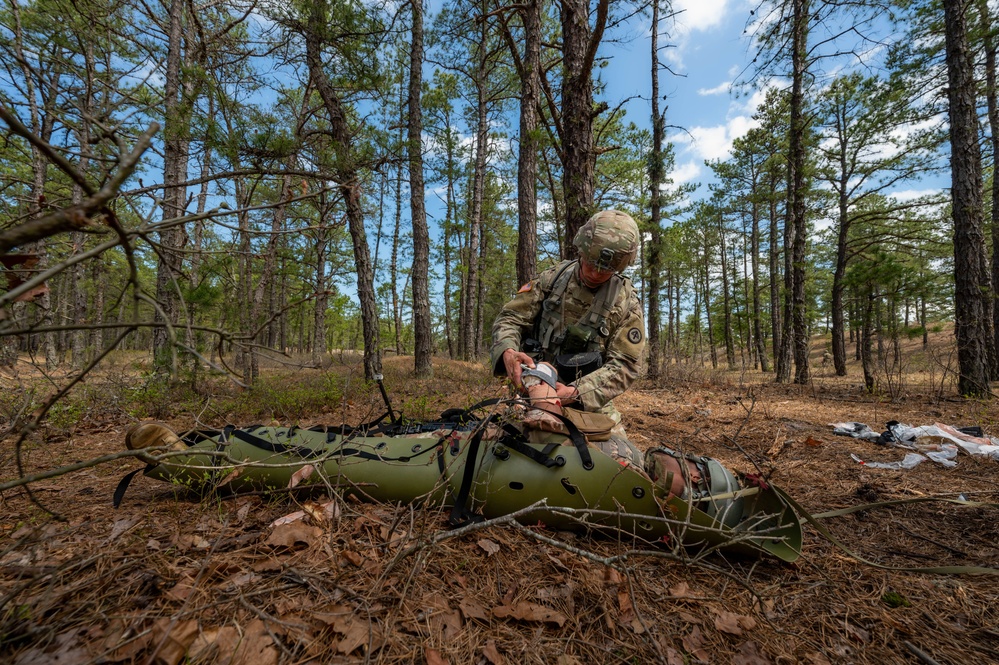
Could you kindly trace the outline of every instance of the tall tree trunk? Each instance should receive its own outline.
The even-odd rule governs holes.
[[[794,227],[791,222],[790,209],[785,210],[785,216],[783,232],[783,289],[779,303],[782,309],[780,319],[780,339],[779,348],[775,359],[776,371],[775,382],[780,383],[786,383],[790,381],[792,361],[792,300],[791,296],[793,288],[792,253],[791,248],[794,241]],[[788,177],[788,185],[790,190],[790,171]]]
[[[722,214],[719,212],[718,224],[720,247],[720,260],[722,272],[723,307],[723,332],[728,370],[736,368],[731,316],[731,303],[728,273],[728,261],[725,237],[725,231]]]
[[[238,345],[237,366],[241,369],[243,383],[249,386],[253,384],[253,364],[254,350],[251,341],[248,337],[254,325],[251,316],[253,257],[250,227],[250,217],[247,209],[252,201],[247,185],[242,177],[236,177],[235,182],[235,194],[237,209],[241,210],[237,216],[239,232],[238,273],[237,291],[239,302],[245,305],[236,309],[240,334],[248,338]],[[238,161],[234,166],[238,168]]]
[[[48,72],[49,80],[39,80],[36,88],[35,80],[36,72],[32,70],[25,52],[19,7],[17,3],[11,3],[11,11],[14,22],[14,51],[23,76],[30,117],[30,130],[46,144],[50,141],[55,125],[54,106],[57,100],[58,85],[61,74],[61,69]],[[39,148],[31,144],[32,183],[30,192],[29,217],[39,217],[43,214],[48,168],[48,161]],[[38,324],[42,327],[52,326],[52,298],[47,287],[31,301],[40,313]],[[42,335],[46,368],[53,369],[58,365],[56,337],[51,331]],[[40,240],[23,248],[24,253],[37,254],[39,258],[34,268],[41,271],[47,268],[48,260],[45,240]],[[17,349],[7,349],[4,353],[4,364],[16,362]],[[18,320],[24,312],[24,308],[15,307],[14,318]],[[28,349],[32,351],[34,336],[27,336]]]
[[[789,142],[791,181],[789,191],[790,219],[795,231],[791,250],[792,256],[792,328],[796,384],[807,384],[809,380],[809,333],[805,285],[806,272],[805,259],[807,240],[807,227],[805,197],[805,133],[807,125],[804,115],[804,78],[807,66],[807,29],[809,18],[809,0],[793,0],[792,69],[792,92],[790,102],[790,138]]]
[[[288,202],[292,197],[292,175],[288,172],[296,167],[298,159],[298,152],[292,152],[287,158],[285,164],[286,171],[281,177],[278,205],[274,207],[271,219],[271,227],[264,253],[264,261],[259,279],[253,291],[250,318],[252,331],[257,332],[252,341],[258,344],[265,345],[270,341],[262,338],[265,329],[263,316],[266,296],[273,291],[279,241],[284,227]],[[253,370],[253,378],[256,379],[259,371],[259,362],[254,351]],[[271,321],[267,321],[266,328],[270,328]]]
[[[841,104],[836,112],[836,129],[838,136],[837,142],[839,167],[839,180],[835,186],[838,196],[838,228],[835,261],[831,291],[830,313],[832,322],[831,343],[835,372],[837,376],[847,376],[846,364],[845,325],[843,301],[844,285],[848,256],[848,241],[850,228],[849,205],[850,167],[848,161],[851,148],[847,127],[846,111]]]
[[[866,299],[866,303],[862,315],[862,331],[858,338],[857,346],[864,374],[865,387],[868,393],[874,393],[877,388],[874,363],[872,355],[872,345],[875,293],[869,292]]]
[[[86,173],[89,167],[90,141],[90,123],[93,113],[95,69],[92,43],[82,44],[86,77],[81,105],[81,116],[76,133],[80,151],[78,166],[80,173]],[[87,300],[85,292],[85,265],[81,262],[74,267],[74,276],[72,281],[73,305],[74,312],[73,319],[76,325],[81,326],[85,324],[87,317]],[[72,364],[74,369],[82,369],[87,359],[85,353],[87,332],[81,328],[73,332],[72,345]],[[74,234],[74,253],[82,252],[85,246],[85,234]],[[83,201],[83,191],[79,185],[74,185],[72,195],[74,205]]]
[[[402,323],[401,306],[398,284],[399,279],[398,260],[401,238],[401,212],[403,204],[402,199],[403,165],[400,159],[397,170],[395,197],[395,211],[390,262],[390,277],[395,345],[396,355],[404,354],[404,349],[401,334]]]
[[[649,165],[650,211],[649,240],[647,246],[647,324],[648,330],[647,341],[648,357],[647,376],[653,382],[658,381],[662,362],[660,355],[660,324],[661,252],[661,185],[664,175],[662,148],[664,129],[664,118],[660,111],[658,44],[659,0],[653,0],[652,5],[651,46],[651,63],[652,144]]]
[[[989,8],[986,0],[978,0],[977,4],[980,17],[985,59],[985,92],[987,103],[987,112],[990,135],[992,165],[991,198],[991,219],[992,257],[991,267],[993,340],[993,363],[991,379],[999,381],[999,172],[999,107],[996,66],[997,54],[997,38],[993,31]]]
[[[705,230],[705,243],[703,259],[703,291],[704,309],[707,328],[707,332],[711,363],[713,369],[717,369],[718,363],[717,352],[714,339],[713,324],[713,318],[711,313],[710,274],[709,276],[710,252],[707,243],[706,227]]]
[[[323,0],[318,0],[310,6],[309,23],[306,33],[307,61],[311,77],[322,100],[330,122],[331,136],[337,153],[339,188],[344,200],[349,231],[352,240],[356,270],[358,296],[360,303],[364,348],[364,368],[366,380],[374,380],[375,376],[381,374],[381,360],[378,345],[379,337],[377,307],[375,295],[373,269],[364,224],[360,181],[352,152],[352,132],[340,99],[325,73],[321,56],[320,32],[324,21],[323,15],[326,4]]]
[[[187,3],[183,0],[171,0],[168,12],[168,47],[164,88],[165,104],[163,178],[162,220],[167,220],[183,215],[186,204],[186,189],[183,185],[187,178],[188,143],[187,136],[190,111],[185,106],[183,98],[182,73],[184,30],[184,9]],[[166,367],[169,335],[165,326],[174,324],[178,321],[179,297],[176,282],[181,276],[183,260],[182,250],[188,239],[183,226],[173,226],[160,231],[160,259],[157,270],[156,296],[166,320],[157,312],[154,320],[161,325],[153,329],[153,352],[159,367]]]
[[[989,396],[991,331],[990,292],[990,278],[986,257],[983,224],[983,190],[976,104],[976,86],[973,63],[967,36],[966,13],[970,3],[965,0],[943,0],[948,88],[952,184],[952,208],[954,219],[955,291],[955,325],[960,373],[958,388],[962,396]]]
[[[88,355],[90,360],[103,350],[103,331],[99,326],[105,322],[104,303],[104,295],[109,285],[104,283],[106,275],[104,269],[103,256],[97,256],[91,262],[91,282],[94,293],[94,300],[91,307],[92,315],[92,322],[98,326],[91,332],[90,339],[91,351]]]
[[[563,194],[566,208],[566,225],[563,258],[573,258],[577,252],[572,242],[577,232],[593,212],[596,157],[593,130],[593,119],[603,108],[594,109],[592,71],[595,57],[606,23],[609,0],[597,0],[595,11],[595,25],[592,30],[589,23],[590,9],[589,0],[563,0],[560,6],[563,42],[562,135]]]
[[[326,336],[325,316],[328,304],[328,295],[326,269],[326,256],[328,251],[330,231],[328,221],[331,206],[321,196],[320,220],[316,234],[317,238],[316,247],[315,296],[313,315],[312,358],[312,365],[316,368],[322,368],[327,345]]]
[[[455,182],[456,162],[454,151],[454,142],[451,137],[449,126],[446,144],[446,170],[447,174],[446,195],[446,205],[443,242],[445,331],[448,349],[449,359],[455,359],[457,355],[452,327],[452,313],[451,283],[452,243],[456,214]]]
[[[518,230],[517,267],[518,283],[525,284],[534,277],[537,271],[537,195],[536,191],[537,165],[540,138],[538,126],[538,107],[540,100],[541,37],[540,0],[528,0],[520,11],[524,27],[524,47],[523,70],[521,74],[521,91],[518,159]]]
[[[424,203],[424,179],[421,135],[423,127],[420,102],[421,96],[423,56],[423,15],[422,0],[411,0],[412,16],[412,40],[410,54],[408,109],[408,147],[411,209],[413,236],[413,265],[412,269],[414,348],[414,373],[422,378],[432,373],[432,339],[430,313],[429,278],[429,234]]]
[[[783,331],[781,301],[780,297],[782,277],[780,269],[781,248],[776,200],[771,193],[768,207],[769,217],[769,281],[770,303],[770,318],[772,338],[772,347],[776,374],[780,376],[782,367]],[[770,191],[775,193],[777,185],[777,176],[772,176],[770,180]],[[779,383],[788,381],[786,376],[783,380],[775,379]]]
[[[486,22],[482,22],[475,84],[477,92],[477,120],[474,164],[472,178],[472,197],[468,228],[468,244],[463,314],[462,319],[462,351],[464,360],[473,360],[476,355],[476,339],[480,265],[479,260],[480,249],[479,244],[481,232],[488,146],[488,128],[484,78],[487,55],[486,41],[487,33]]]
[[[761,307],[761,293],[759,263],[760,245],[759,205],[754,199],[751,210],[752,221],[750,252],[752,271],[753,335],[756,346],[756,354],[760,363],[760,367],[763,372],[769,372],[769,365],[763,331]]]

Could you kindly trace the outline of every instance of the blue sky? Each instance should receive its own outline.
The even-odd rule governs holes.
[[[660,29],[660,43],[674,46],[660,51],[660,58],[673,73],[663,70],[660,75],[661,108],[666,107],[666,123],[683,129],[668,129],[667,138],[676,146],[676,167],[671,176],[676,183],[705,182],[710,176],[710,171],[704,164],[705,159],[725,159],[733,141],[752,127],[751,116],[763,98],[763,93],[750,91],[737,97],[731,91],[731,85],[752,59],[750,38],[744,32],[751,7],[743,2],[727,0],[680,0],[673,5],[678,14],[672,27],[665,23]],[[632,42],[621,44],[607,44],[601,53],[611,58],[601,77],[608,83],[607,96],[611,102],[636,94],[643,96],[628,105],[628,119],[642,125],[648,125],[651,51],[647,21],[644,34],[632,31]]]

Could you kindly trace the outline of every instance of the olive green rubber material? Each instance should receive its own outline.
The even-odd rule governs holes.
[[[707,499],[693,504],[675,497],[666,500],[665,489],[653,484],[645,473],[621,463],[591,445],[592,469],[584,469],[579,452],[564,435],[531,431],[526,445],[543,452],[550,443],[548,456],[558,462],[549,468],[492,440],[483,440],[474,463],[468,508],[490,519],[522,510],[543,501],[551,508],[540,507],[517,516],[523,524],[543,523],[553,528],[569,530],[603,530],[629,533],[643,541],[676,540],[691,548],[715,547],[747,555],[769,554],[785,561],[794,561],[801,551],[801,528],[795,513],[772,487],[740,487],[738,501],[725,496],[717,505],[735,506],[742,511],[737,520],[723,513],[715,518],[703,511]],[[172,458],[144,471],[146,476],[198,490],[225,488],[234,492],[287,488],[294,474],[310,464],[315,469],[295,487],[328,487],[371,501],[452,505],[464,477],[470,432],[443,439],[416,437],[334,437],[328,441],[326,433],[284,428],[257,428],[251,433],[279,452],[268,450],[231,435],[224,444],[215,437],[190,446],[186,454]]]
[[[740,501],[728,504],[728,510],[738,509],[741,513],[736,521],[725,513],[713,517],[686,500],[675,496],[665,503],[677,521],[690,523],[676,536],[687,546],[722,547],[727,551],[750,555],[762,550],[786,562],[793,562],[800,556],[802,545],[802,531],[797,515],[773,486],[768,483],[766,487],[750,487],[741,492]],[[735,527],[719,529],[719,522],[735,522]]]
[[[203,441],[189,448],[189,454],[171,458],[147,471],[145,475],[165,481],[184,485],[196,490],[222,487],[235,492],[287,488],[294,474],[310,464],[315,470],[296,487],[324,486],[335,487],[364,499],[386,502],[410,502],[418,500],[440,501],[444,499],[446,486],[441,480],[436,451],[437,438],[337,437],[328,443],[326,433],[297,429],[288,437],[289,428],[260,428],[253,431],[253,435],[277,447],[289,448],[289,452],[271,452],[232,436],[221,446],[213,439]],[[297,448],[316,451],[316,456],[290,450]]]

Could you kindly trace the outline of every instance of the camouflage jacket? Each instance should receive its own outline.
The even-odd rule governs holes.
[[[583,408],[588,411],[601,411],[612,415],[617,413],[610,403],[612,399],[626,390],[640,374],[645,343],[645,326],[641,304],[630,281],[625,277],[625,282],[618,295],[607,321],[609,335],[601,341],[604,366],[575,382]],[[524,338],[532,335],[539,319],[544,301],[550,293],[559,272],[569,262],[562,262],[521,287],[517,294],[503,308],[492,326],[491,362],[495,376],[502,376],[506,374],[502,359],[503,352],[509,348],[520,350]],[[586,287],[578,280],[578,265],[567,268],[573,272],[562,299],[561,319],[563,326],[577,323],[589,310],[597,290]]]

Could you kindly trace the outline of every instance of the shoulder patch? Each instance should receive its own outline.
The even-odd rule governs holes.
[[[634,344],[638,344],[642,339],[642,333],[640,329],[636,328],[632,328],[627,332],[627,337],[630,342]]]
[[[517,293],[523,293],[531,291],[534,282],[530,281],[521,286]]]

